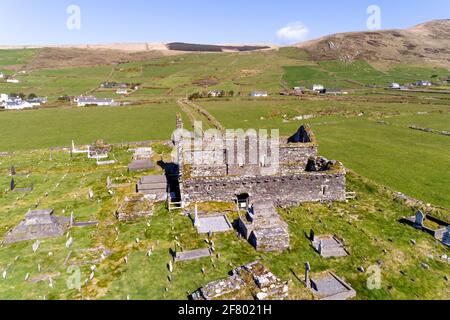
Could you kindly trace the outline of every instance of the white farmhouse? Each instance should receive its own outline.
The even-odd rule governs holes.
[[[401,85],[398,83],[391,83],[389,87],[391,89],[401,89]]]
[[[114,105],[114,100],[112,99],[99,99],[93,96],[79,96],[81,97],[77,97],[74,101],[78,104],[76,105],[80,107],[91,106],[89,105],[96,106],[110,106]]]
[[[323,85],[319,84],[314,84],[312,90],[318,92],[320,92],[324,90],[326,88]]]
[[[0,73],[0,79],[3,79],[4,77],[4,75],[1,71]]]
[[[208,96],[213,97],[220,97],[225,95],[225,94],[223,90],[211,90],[213,91],[209,91]]]
[[[268,97],[268,93],[265,91],[254,91],[252,92],[251,92],[250,96],[253,97]]]
[[[9,96],[6,94],[0,94],[0,103],[7,103],[5,102],[9,100]]]
[[[11,78],[9,78],[5,81],[8,83],[12,83],[17,84],[21,82],[17,79]]]
[[[128,90],[126,89],[118,89],[116,92],[116,94],[121,95],[128,95]]]
[[[4,104],[4,108],[7,110],[20,110],[33,108],[33,105],[30,103],[26,101],[24,101],[20,99],[17,99],[13,100],[9,100]]]

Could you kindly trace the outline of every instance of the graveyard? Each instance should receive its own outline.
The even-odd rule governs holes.
[[[71,153],[72,148],[9,153],[0,157],[3,192],[0,201],[0,226],[2,241],[8,238],[9,231],[19,227],[35,212],[45,220],[52,217],[66,223],[66,227],[53,236],[12,243],[4,241],[0,248],[0,297],[7,299],[187,299],[204,287],[227,278],[229,272],[257,261],[275,277],[280,289],[277,299],[317,299],[328,298],[305,286],[305,262],[309,262],[312,268],[311,279],[321,288],[320,274],[333,274],[352,289],[341,296],[359,299],[448,299],[448,261],[441,258],[449,251],[444,244],[427,234],[399,222],[402,218],[412,216],[415,211],[404,203],[393,200],[394,192],[352,172],[347,172],[347,189],[357,193],[356,199],[345,202],[319,203],[306,203],[282,209],[263,204],[258,210],[275,210],[289,234],[289,244],[281,250],[258,250],[233,227],[241,216],[234,205],[215,203],[200,204],[196,209],[191,206],[185,210],[168,210],[164,198],[144,198],[136,192],[142,177],[160,184],[163,169],[157,165],[145,172],[129,172],[128,167],[140,146],[124,144],[108,146],[108,154],[117,161],[106,166],[98,166],[95,159],[89,159],[86,153]],[[322,257],[310,242],[310,230],[314,230],[316,241],[324,235],[338,235],[349,255],[327,258]],[[168,141],[163,143],[148,143],[145,148],[152,148],[151,161],[156,164],[161,160],[169,161],[171,149]],[[367,272],[373,264],[380,267],[383,281],[379,290],[367,290]],[[240,299],[271,299],[255,282],[246,282],[248,287]],[[13,173],[21,178],[22,184],[33,183],[34,188],[25,194],[10,191],[10,180]],[[229,293],[215,298],[222,299],[231,298],[236,288],[232,286]],[[445,219],[447,212],[439,209],[432,214]],[[74,275],[80,274],[80,288],[74,285]],[[201,219],[224,219],[226,228],[218,221],[210,222]],[[341,293],[334,284],[330,294]],[[76,145],[76,151],[86,150],[86,146]],[[164,191],[157,185],[157,195]],[[210,298],[204,292],[199,298]],[[274,219],[272,212],[266,219]],[[326,248],[326,238],[321,244]],[[430,269],[422,268],[425,263]],[[209,229],[210,225],[219,229]]]

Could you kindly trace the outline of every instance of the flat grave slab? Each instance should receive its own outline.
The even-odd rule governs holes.
[[[177,252],[175,255],[175,261],[178,262],[196,260],[206,257],[210,257],[212,254],[212,250],[209,248],[205,249],[200,249],[189,251],[181,252]]]
[[[196,226],[199,234],[217,233],[227,232],[234,229],[231,224],[227,219],[226,215],[217,215],[215,216],[204,216],[198,218],[198,222]]]
[[[311,291],[318,296],[320,300],[345,300],[354,298],[356,295],[356,291],[348,284],[333,273],[329,272],[324,275],[320,276],[315,280],[311,279]]]
[[[146,195],[150,198],[155,201],[165,201],[167,197],[167,180],[166,176],[163,175],[159,176],[147,176],[141,177],[137,185],[137,192]]]
[[[349,255],[349,254],[344,245],[337,237],[329,235],[324,236],[316,236],[312,242],[312,244],[315,249],[321,256],[325,258],[340,257],[344,257]]]
[[[144,160],[133,160],[128,166],[128,170],[129,172],[133,172],[144,171],[149,170],[154,168],[154,165],[151,160],[147,159],[142,159]]]

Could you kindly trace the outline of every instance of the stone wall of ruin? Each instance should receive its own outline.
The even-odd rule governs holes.
[[[236,196],[241,194],[248,193],[253,200],[258,199],[273,199],[277,206],[284,206],[297,205],[305,202],[336,201],[345,201],[346,197],[346,184],[345,171],[334,173],[323,173],[323,172],[299,174],[286,176],[232,177],[187,179],[182,182],[182,198],[185,203],[204,202],[231,202],[236,200]]]
[[[183,158],[183,162],[190,171],[188,175],[191,177],[202,177],[235,176],[256,176],[263,175],[266,170],[260,165],[264,163],[266,168],[271,166],[270,160],[263,161],[259,158],[256,158],[256,165],[254,161],[250,161],[250,153],[254,152],[258,154],[257,150],[252,151],[251,148],[245,150],[245,159],[239,161],[237,157],[237,150],[235,150],[235,154],[230,162],[225,151],[192,151],[184,154]],[[305,171],[309,159],[317,157],[318,149],[316,145],[310,144],[292,144],[290,145],[281,145],[279,151],[279,169],[273,174],[288,174],[301,173]],[[193,164],[194,157],[201,159],[204,164]],[[217,159],[223,159],[223,162],[214,164]],[[272,156],[269,151],[268,157]]]

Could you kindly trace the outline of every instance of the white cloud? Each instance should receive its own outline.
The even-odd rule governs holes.
[[[288,25],[284,27],[277,31],[277,37],[281,42],[286,43],[292,43],[299,42],[305,39],[306,38],[310,31],[308,27],[307,27],[302,23],[298,21],[298,22],[289,23]]]

